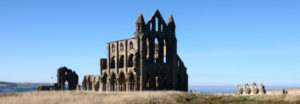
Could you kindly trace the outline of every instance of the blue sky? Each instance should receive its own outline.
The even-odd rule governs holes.
[[[147,21],[155,10],[159,9],[165,21],[172,13],[176,24],[176,34],[178,42],[178,52],[188,69],[189,79],[189,85],[233,85],[256,82],[263,83],[268,86],[300,86],[300,1],[296,0],[216,0],[175,1],[135,0],[105,1],[43,0],[0,0],[0,81],[25,82],[56,82],[56,70],[61,66],[66,66],[74,70],[80,75],[80,83],[83,76],[92,74],[99,75],[99,58],[106,58],[106,42],[134,37],[133,36],[135,29],[135,19],[141,12]]]

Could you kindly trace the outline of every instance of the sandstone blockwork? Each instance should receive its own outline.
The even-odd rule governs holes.
[[[134,91],[157,90],[171,90],[188,91],[188,80],[187,69],[181,59],[177,53],[177,41],[175,33],[175,24],[172,15],[169,18],[167,23],[166,23],[157,9],[150,19],[145,23],[142,14],[138,15],[136,22],[136,30],[133,38],[109,42],[107,44],[107,58],[100,59],[100,76],[96,76],[90,75],[84,77],[82,84],[83,90],[100,91]]]
[[[82,84],[82,89],[85,90],[94,91],[98,91],[99,89],[100,76],[86,75],[88,76],[84,76]]]
[[[74,90],[78,89],[79,85],[78,84],[78,76],[75,71],[71,71],[73,70],[66,68],[68,67],[60,67],[57,71],[57,83],[56,83],[52,86],[40,86],[36,89],[39,91],[48,90],[63,90],[67,89],[70,90]],[[68,82],[67,86],[66,86],[65,82]]]
[[[256,83],[253,83],[252,86],[250,86],[247,84],[243,85],[245,86],[237,85],[237,95],[251,95],[262,94],[266,94],[265,86],[262,84],[259,86],[256,85]]]
[[[73,70],[66,68],[68,67],[62,67],[58,69],[57,74],[57,86],[58,90],[64,90],[66,88],[65,83],[66,82],[68,82],[68,90],[76,90],[76,88],[78,84],[78,76],[75,71],[71,71]]]

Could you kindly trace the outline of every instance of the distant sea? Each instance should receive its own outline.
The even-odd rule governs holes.
[[[190,85],[189,87],[189,91],[195,91],[199,93],[205,93],[209,94],[220,93],[230,93],[238,91],[236,90],[237,86],[218,86],[202,85]],[[300,86],[267,86],[265,85],[266,90],[281,89],[296,88],[300,88]]]
[[[53,85],[49,83],[20,83],[6,82],[0,81],[0,93],[4,93],[21,92],[28,92],[35,91],[38,86],[41,85]],[[189,92],[190,90],[195,91],[199,93],[206,93],[210,94],[217,93],[229,93],[236,92],[236,86],[217,86],[199,85],[190,85],[189,88]],[[276,89],[281,89],[296,88],[300,88],[300,86],[267,86],[266,84],[266,88],[267,90]]]

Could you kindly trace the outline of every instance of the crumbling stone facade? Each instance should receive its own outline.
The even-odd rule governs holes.
[[[78,84],[78,76],[75,71],[71,71],[73,70],[66,68],[68,67],[60,67],[57,71],[57,83],[56,83],[52,86],[40,86],[36,89],[39,91],[46,90],[65,90],[66,86],[65,87],[65,82],[68,82],[68,90],[74,90],[78,89],[79,85]]]
[[[136,21],[136,30],[133,38],[109,42],[107,44],[107,58],[100,59],[100,67],[99,88],[94,87],[94,90],[103,91],[133,91],[156,90],[173,90],[188,91],[188,80],[187,69],[177,53],[177,41],[175,33],[175,24],[172,15],[169,18],[167,23],[166,23],[157,9],[150,19],[145,23],[143,16],[139,14]],[[91,86],[96,86],[97,82],[92,80],[96,78],[91,78],[88,76],[84,78],[83,85],[83,90],[93,90],[93,87],[89,87]]]
[[[100,80],[100,76],[88,75],[86,76],[84,76],[82,84],[82,88],[83,90],[94,91],[98,91],[99,89]]]
[[[237,95],[251,95],[262,94],[266,94],[265,86],[262,84],[259,86],[256,85],[256,83],[253,83],[251,87],[247,84],[243,85],[245,86],[237,85]]]
[[[73,70],[66,68],[68,67],[60,67],[57,72],[57,86],[54,87],[57,87],[57,90],[63,90],[67,87],[65,87],[65,83],[67,80],[68,84],[68,90],[76,90],[76,88],[78,84],[78,76],[75,71],[71,71]]]

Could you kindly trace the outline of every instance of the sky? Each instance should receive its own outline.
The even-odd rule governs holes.
[[[189,76],[189,85],[223,85],[234,86],[238,84],[253,83],[262,83],[267,86],[291,86],[300,87],[300,0],[197,0],[193,1],[187,0],[162,0],[122,0],[118,1],[114,0],[105,1],[95,0],[26,0],[0,0],[0,81],[21,82],[37,82],[56,83],[56,71],[59,67],[65,66],[74,70],[78,73],[81,82],[84,75],[99,75],[99,58],[105,58],[107,54],[106,45],[107,42],[134,37],[135,27],[135,22],[138,14],[142,13],[146,22],[149,19],[157,8],[166,21],[172,13],[176,26],[176,32],[178,48],[178,54],[184,62]]]

